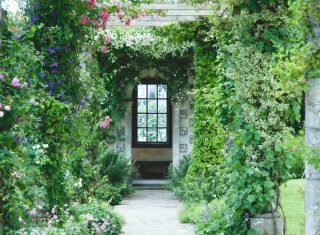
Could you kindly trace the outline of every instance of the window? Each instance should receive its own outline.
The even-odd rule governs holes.
[[[168,89],[166,84],[158,83],[154,82],[152,83],[147,83],[138,85],[133,97],[135,102],[133,108],[133,143],[134,147],[171,147],[171,108],[170,103],[168,97]]]

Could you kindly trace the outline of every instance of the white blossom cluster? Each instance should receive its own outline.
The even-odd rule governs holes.
[[[103,30],[97,31],[95,37],[94,36],[95,41],[99,41],[103,35],[107,35],[110,39],[110,43],[112,48],[119,49],[127,47],[131,49],[136,52],[139,52],[146,55],[151,56],[158,59],[163,57],[167,55],[180,56],[186,53],[189,49],[193,47],[194,42],[190,42],[174,43],[170,42],[168,38],[157,35],[151,31],[153,29],[145,28],[130,28],[122,29],[116,28],[118,29],[110,29],[106,31]]]

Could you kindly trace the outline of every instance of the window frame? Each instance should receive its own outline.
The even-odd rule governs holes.
[[[172,106],[170,100],[168,85],[165,81],[155,78],[148,78],[143,80],[134,88],[132,96],[133,101],[132,110],[132,147],[137,148],[171,148],[172,146]],[[167,128],[166,126],[167,132],[167,142],[140,142],[139,143],[137,134],[138,130],[138,109],[137,111],[138,105],[138,85],[167,85],[167,99],[166,97],[167,103]],[[160,113],[159,114],[158,109],[156,113],[149,113],[151,114],[155,114],[159,115],[164,113]],[[146,110],[146,114],[148,115],[149,114],[148,110]],[[156,127],[158,131],[158,122]],[[156,100],[159,101],[159,99],[157,96]]]

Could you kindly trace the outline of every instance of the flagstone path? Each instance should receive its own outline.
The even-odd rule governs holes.
[[[125,218],[125,224],[123,228],[123,235],[194,235],[194,227],[190,224],[180,224],[178,216],[182,203],[176,199],[170,191],[166,190],[137,190],[134,194],[124,199],[121,204],[115,207],[115,211],[116,211]]]

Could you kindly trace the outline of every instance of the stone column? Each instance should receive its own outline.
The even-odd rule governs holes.
[[[127,101],[126,104],[127,107],[125,117],[125,153],[127,157],[131,159],[132,157],[132,106],[133,102],[131,101]]]
[[[305,176],[306,180],[305,197],[305,235],[316,235],[320,234],[320,169],[316,169],[306,161]],[[307,146],[316,150],[320,150],[320,78],[307,78],[309,89],[306,94],[305,107],[305,111],[306,115],[305,120],[305,141]],[[311,22],[314,34],[314,37],[310,39],[314,42],[314,46],[319,47],[320,45],[320,18],[312,15],[320,11],[320,0],[315,1],[309,1],[310,17]]]
[[[180,157],[180,116],[179,118],[180,112],[180,102],[172,101],[172,154],[173,160],[172,158],[173,166],[176,167],[179,165]]]

